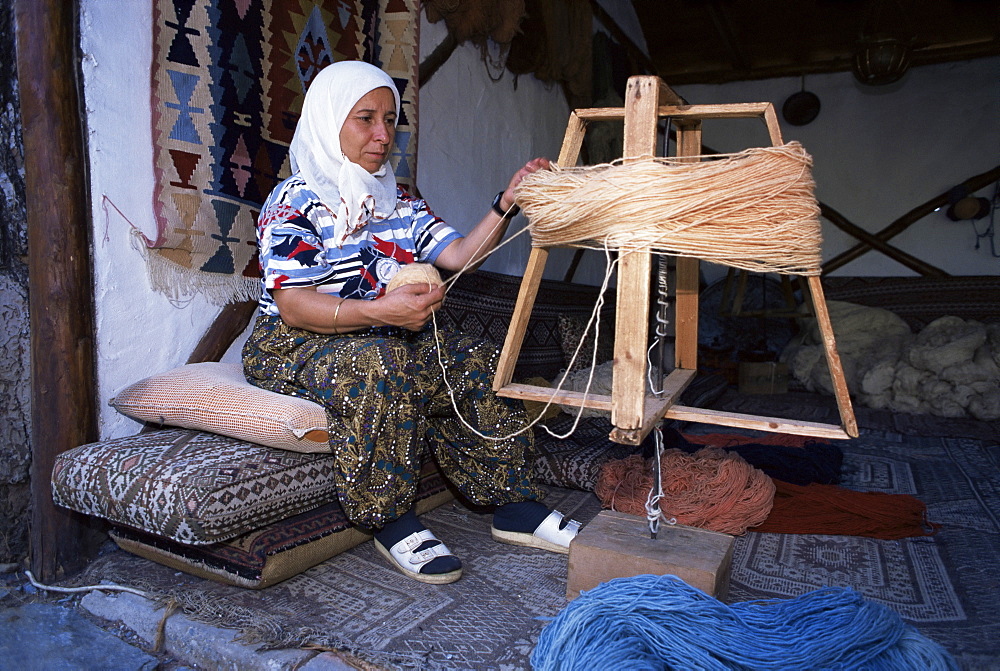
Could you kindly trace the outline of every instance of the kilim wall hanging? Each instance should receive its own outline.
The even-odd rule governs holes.
[[[259,273],[254,228],[261,205],[273,187],[290,174],[288,150],[305,92],[314,75],[327,64],[343,60],[363,60],[379,66],[395,79],[403,104],[391,161],[399,184],[410,191],[415,184],[419,0],[155,0],[153,17],[152,114],[154,153],[156,240],[142,236],[154,289],[177,301],[200,293],[216,304],[256,298],[259,292]]]

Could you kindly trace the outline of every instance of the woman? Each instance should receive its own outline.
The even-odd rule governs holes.
[[[445,384],[430,319],[443,302],[444,288],[410,283],[386,293],[385,286],[403,264],[423,261],[454,272],[481,261],[498,244],[506,229],[516,186],[526,174],[550,167],[546,159],[533,159],[515,174],[479,224],[465,237],[433,215],[425,203],[398,189],[388,161],[401,104],[392,78],[371,64],[344,61],[325,67],[311,83],[291,145],[293,175],[275,188],[262,208],[257,230],[264,278],[261,313],[243,351],[245,375],[255,386],[312,399],[325,407],[337,470],[338,500],[352,523],[373,532],[377,549],[400,571],[417,580],[441,585],[461,577],[461,561],[417,519],[413,507],[422,454],[428,447],[446,477],[474,504],[494,506],[493,537],[504,542],[565,552],[580,526],[539,503],[542,493],[529,479],[533,446],[521,404],[497,397],[491,389],[498,351],[491,343],[455,334],[439,334],[448,380]]]

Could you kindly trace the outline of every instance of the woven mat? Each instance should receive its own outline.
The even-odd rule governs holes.
[[[528,658],[546,621],[566,605],[567,556],[497,543],[490,538],[491,515],[476,513],[452,501],[421,517],[424,522],[464,561],[464,575],[458,582],[443,586],[423,585],[401,575],[367,542],[282,583],[256,592],[187,576],[119,550],[97,560],[79,580],[107,580],[134,586],[163,599],[175,597],[189,617],[241,630],[244,640],[282,647],[313,644],[344,649],[364,660],[394,669],[530,669]],[[551,488],[546,503],[583,522],[591,520],[601,508],[596,496],[588,492]]]
[[[281,584],[255,593],[182,575],[121,551],[99,558],[74,585],[110,580],[178,599],[188,614],[241,630],[246,638],[280,646],[315,643],[348,649],[358,656],[394,669],[530,669],[529,658],[545,619],[556,614],[565,604],[566,557],[498,544],[489,539],[489,517],[450,503],[423,518],[465,561],[466,575],[455,584],[439,587],[415,584],[391,570],[369,542]],[[752,533],[736,539],[728,599],[732,601],[793,597],[824,586],[852,587],[865,597],[889,606],[924,634],[948,648],[963,669],[1000,669],[1000,511],[1000,446],[995,439],[916,436],[866,429],[859,439],[844,442],[843,485],[854,489],[913,495],[926,502],[930,519],[944,525],[936,536],[889,541],[843,536]],[[598,511],[596,496],[582,492],[553,488],[548,502],[584,522]],[[701,424],[709,433],[719,428]]]
[[[153,288],[177,299],[199,292],[221,304],[235,297],[250,298],[259,290],[254,224],[261,205],[272,188],[289,173],[288,149],[308,84],[323,66],[342,60],[364,60],[380,66],[394,78],[401,93],[402,109],[391,160],[399,182],[406,188],[416,183],[416,99],[418,0],[203,0],[157,0],[154,4],[152,88],[156,239],[146,241]]]
[[[892,541],[846,536],[751,533],[736,539],[728,599],[732,601],[794,597],[825,586],[851,587],[863,596],[886,605],[954,655],[962,669],[1000,669],[1000,578],[995,568],[1000,560],[1000,445],[995,437],[988,440],[961,437],[917,436],[882,430],[864,429],[860,438],[840,443],[844,453],[841,485],[850,489],[912,495],[927,503],[929,519],[943,525],[937,535]]]

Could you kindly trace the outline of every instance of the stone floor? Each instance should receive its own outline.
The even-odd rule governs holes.
[[[177,611],[164,618],[165,610],[149,599],[132,593],[97,589],[71,593],[62,593],[37,587],[24,572],[0,573],[0,668],[30,671],[165,671],[232,669],[242,671],[278,671],[294,669],[304,671],[347,671],[360,668],[334,652],[307,650],[287,650],[267,651],[235,641],[235,632],[191,620]]]

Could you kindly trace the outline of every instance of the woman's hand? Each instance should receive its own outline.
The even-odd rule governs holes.
[[[440,253],[435,263],[437,267],[453,271],[464,271],[476,268],[499,243],[507,230],[511,217],[501,217],[491,206],[482,220],[464,237],[453,242]],[[528,162],[514,174],[501,196],[499,206],[506,213],[514,204],[514,195],[517,187],[526,176],[537,171],[551,168],[550,159],[539,157]]]
[[[505,211],[509,210],[515,203],[515,199],[516,189],[520,182],[528,175],[539,170],[548,169],[552,168],[549,158],[539,157],[528,162],[513,175],[501,198],[500,203],[501,208]]]
[[[414,331],[419,331],[429,322],[433,314],[442,304],[445,294],[444,286],[432,286],[428,284],[407,284],[394,289],[372,303],[380,312],[382,320],[387,324],[398,326]]]

